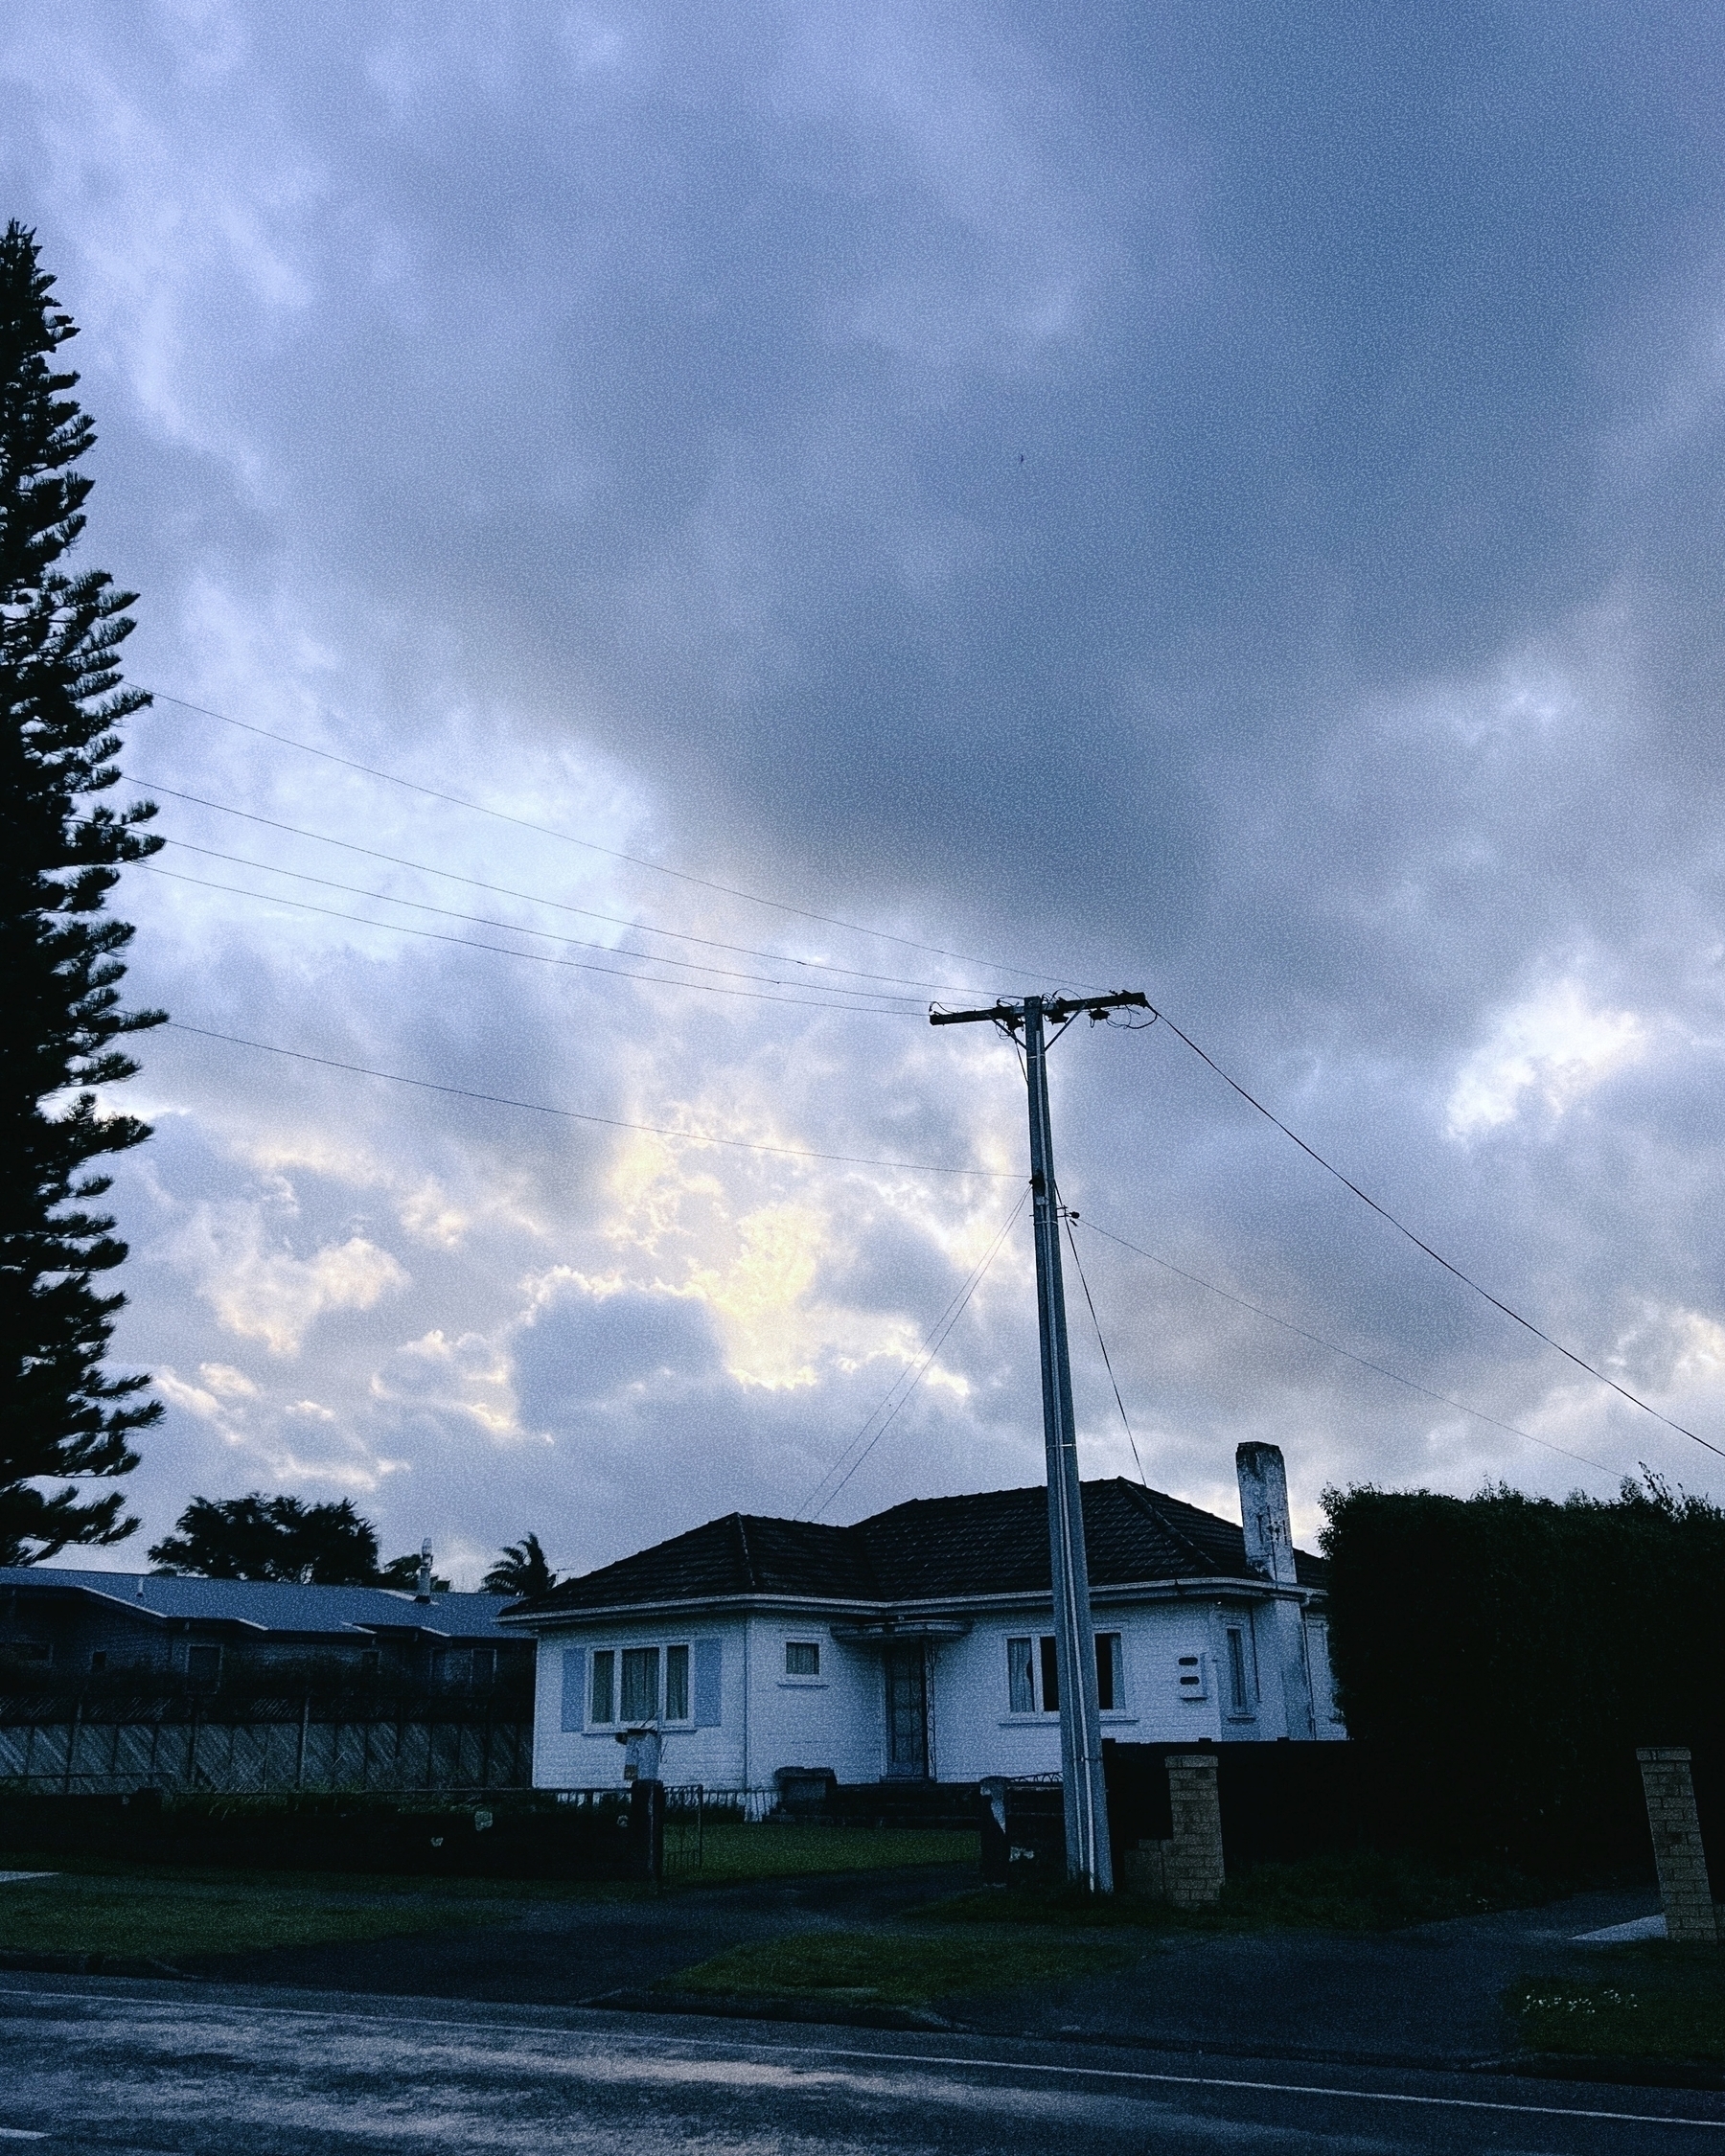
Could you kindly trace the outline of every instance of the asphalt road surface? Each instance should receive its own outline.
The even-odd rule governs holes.
[[[286,2156],[465,2156],[465,2152],[733,2156],[899,2156],[899,2152],[1203,2151],[1502,2151],[1622,2156],[1694,2150],[1725,2156],[1725,2099],[1705,2094],[1443,2074],[1317,2068],[1133,2051],[820,2028],[261,1991],[43,1977],[12,1977],[0,1984],[0,2149]]]

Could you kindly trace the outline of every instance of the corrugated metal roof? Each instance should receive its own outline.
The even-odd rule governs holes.
[[[515,1605],[511,1615],[529,1617],[622,1606],[767,1595],[877,1605],[1051,1592],[1046,1490],[1034,1487],[907,1502],[845,1528],[734,1513],[557,1587],[544,1596]],[[1173,1579],[1250,1579],[1241,1527],[1166,1495],[1117,1478],[1083,1484],[1087,1551],[1092,1588]],[[1321,1587],[1326,1571],[1322,1559],[1298,1552],[1300,1584]]]
[[[34,1567],[0,1568],[0,1592],[14,1588],[30,1593],[56,1590],[98,1596],[153,1617],[241,1623],[269,1632],[325,1636],[407,1628],[457,1638],[508,1639],[496,1626],[496,1616],[513,1598],[505,1595],[443,1592],[421,1603],[408,1592],[379,1588],[218,1580],[200,1577]]]

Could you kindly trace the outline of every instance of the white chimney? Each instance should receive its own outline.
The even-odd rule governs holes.
[[[422,1545],[421,1560],[416,1586],[416,1600],[428,1602],[432,1597],[432,1573],[433,1556],[431,1541],[427,1538]]]
[[[1236,1447],[1236,1467],[1246,1555],[1250,1566],[1277,1584],[1296,1584],[1296,1568],[1284,1459],[1279,1448],[1271,1444],[1247,1442]]]

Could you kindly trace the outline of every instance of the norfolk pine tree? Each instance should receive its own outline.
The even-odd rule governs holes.
[[[148,1378],[107,1374],[103,1364],[123,1295],[100,1292],[98,1280],[126,1256],[109,1216],[88,1209],[111,1182],[90,1164],[138,1144],[150,1134],[136,1117],[99,1112],[96,1089],[131,1076],[138,1067],[114,1043],[165,1018],[165,1013],[121,1009],[117,987],[132,929],[103,911],[121,866],[155,851],[163,841],[139,830],[154,807],[113,808],[93,800],[117,782],[115,724],[150,699],[121,685],[115,654],[132,626],[123,610],[133,601],[99,570],[68,574],[58,565],[80,534],[91,480],[74,470],[94,440],[91,423],[68,395],[79,377],[56,370],[55,355],[76,329],[53,305],[33,235],[13,221],[0,240],[0,1565],[38,1562],[71,1544],[112,1544],[133,1531],[119,1490],[85,1499],[80,1481],[125,1475],[137,1463],[127,1438],[159,1418],[161,1405],[139,1398]]]

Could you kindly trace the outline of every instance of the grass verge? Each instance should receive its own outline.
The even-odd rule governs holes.
[[[351,1879],[334,1888],[273,1874],[203,1881],[177,1872],[122,1876],[66,1872],[46,1879],[0,1886],[0,1950],[172,1960],[298,1945],[351,1942],[509,1922],[521,1905],[498,1901],[494,1887],[489,1903],[437,1890],[367,1894]]]
[[[920,1913],[924,1919],[946,1923],[1108,1927],[1126,1926],[1164,1931],[1243,1932],[1280,1929],[1318,1929],[1347,1932],[1386,1931],[1430,1921],[1542,1904],[1569,1890],[1498,1866],[1452,1871],[1402,1858],[1367,1853],[1291,1864],[1262,1864],[1228,1882],[1218,1906],[1184,1911],[1126,1890],[1109,1897],[1088,1896],[1067,1887],[980,1889],[932,1905]]]
[[[990,1937],[872,1932],[807,1934],[738,1947],[664,1981],[656,1989],[713,1995],[920,2007],[969,1994],[1033,1984],[1068,1982],[1122,1967],[1138,1957],[1138,1947],[1119,1939],[1055,1938],[1034,1933]]]
[[[1599,1950],[1603,1972],[1586,1980],[1533,1978],[1511,1986],[1505,1999],[1526,2050],[1565,2056],[1725,2063],[1725,1970],[1719,1949],[1649,1942],[1644,1945]]]
[[[667,1833],[666,1870],[668,1882],[677,1886],[730,1883],[755,1879],[914,1866],[977,1865],[979,1855],[978,1838],[975,1831],[831,1826],[810,1823],[775,1825],[726,1823],[706,1824],[700,1866],[696,1866],[693,1830],[682,1835],[674,1823]]]

